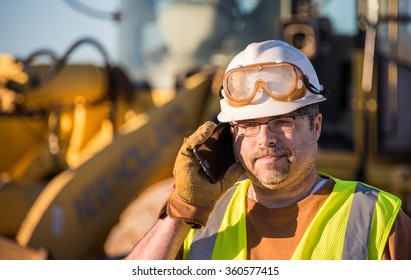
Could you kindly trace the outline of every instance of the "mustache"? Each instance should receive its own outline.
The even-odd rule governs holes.
[[[291,150],[288,149],[283,147],[277,147],[273,146],[275,147],[269,147],[261,148],[256,152],[253,154],[252,158],[252,162],[255,163],[255,161],[262,157],[271,156],[280,157],[278,156],[283,156],[290,157],[292,154]]]

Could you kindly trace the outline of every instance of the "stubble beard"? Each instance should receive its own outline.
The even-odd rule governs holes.
[[[261,171],[254,171],[255,176],[254,177],[264,186],[270,189],[275,189],[277,185],[278,185],[284,182],[289,177],[290,171],[290,163],[289,159],[286,159],[287,163],[281,165],[272,163],[268,164],[264,164],[263,168],[258,169]]]
[[[284,148],[280,149],[276,148],[268,148],[259,151],[255,155],[250,162],[252,170],[247,170],[248,178],[254,178],[253,182],[254,181],[269,189],[275,189],[289,177],[291,168],[291,164],[290,157],[292,156],[292,152],[289,150]],[[267,163],[260,166],[258,162],[258,158],[266,155],[270,155],[281,156],[281,158],[278,162],[274,163]]]

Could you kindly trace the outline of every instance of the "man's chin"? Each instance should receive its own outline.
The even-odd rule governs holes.
[[[283,183],[286,180],[287,176],[283,174],[276,172],[275,171],[274,175],[272,169],[271,171],[267,171],[267,173],[263,174],[257,176],[256,179],[258,180],[259,184],[269,189],[277,189],[279,184]],[[268,173],[272,173],[270,174],[266,174]]]

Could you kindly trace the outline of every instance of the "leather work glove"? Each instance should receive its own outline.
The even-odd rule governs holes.
[[[210,137],[216,125],[214,122],[208,121],[201,126],[189,137],[185,139],[176,158],[174,169],[174,175],[175,183],[174,190],[167,204],[167,214],[171,217],[190,224],[195,227],[200,227],[205,225],[209,215],[213,208],[216,202],[226,190],[232,186],[245,171],[238,161],[230,167],[222,179],[215,183],[211,183],[199,163],[193,152],[194,146],[202,143]]]

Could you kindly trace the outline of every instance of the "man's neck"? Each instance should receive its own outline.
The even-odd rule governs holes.
[[[300,181],[301,182],[291,182],[286,184],[282,184],[282,186],[275,189],[271,189],[257,186],[253,183],[249,187],[247,194],[249,198],[264,206],[268,208],[277,208],[286,207],[294,204],[301,200],[310,195],[312,191],[319,182],[321,182],[322,178],[316,174],[315,175]]]

